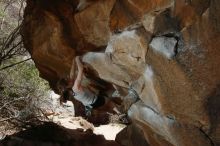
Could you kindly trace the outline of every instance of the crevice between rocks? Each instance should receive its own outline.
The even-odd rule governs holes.
[[[125,29],[117,29],[113,32],[116,34],[119,34],[125,31],[129,31],[136,30],[141,27],[143,26],[142,22],[136,22],[138,23],[134,23],[130,25],[129,26],[124,28]]]
[[[209,135],[204,131],[203,130],[202,128],[199,128],[199,131],[209,140],[211,145],[214,146],[218,146],[216,145],[215,144]]]

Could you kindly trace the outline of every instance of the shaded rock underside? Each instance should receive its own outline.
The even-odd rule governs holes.
[[[103,135],[97,135],[93,134],[93,132],[88,130],[84,132],[83,129],[70,130],[52,123],[44,123],[43,125],[37,126],[10,136],[5,138],[4,140],[0,142],[0,146],[81,146],[79,145],[88,146],[101,146],[99,145],[108,146],[120,146],[120,145],[113,141],[106,141]]]

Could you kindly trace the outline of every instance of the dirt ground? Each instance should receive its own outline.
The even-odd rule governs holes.
[[[104,135],[104,137],[108,140],[115,140],[116,135],[124,128],[126,127],[125,125],[116,123],[111,123],[107,125],[102,125],[98,127],[96,127],[92,124],[88,122],[84,119],[81,117],[74,117],[74,107],[72,103],[70,102],[68,102],[62,106],[59,106],[59,100],[58,102],[59,96],[53,93],[51,94],[52,98],[54,107],[58,107],[54,110],[54,113],[50,118],[53,122],[58,123],[58,124],[70,129],[74,129],[81,128],[85,130],[88,129],[92,129],[95,134],[100,135],[98,134]]]

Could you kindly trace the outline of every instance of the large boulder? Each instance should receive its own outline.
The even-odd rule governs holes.
[[[157,146],[170,146],[174,145],[179,146],[192,145],[207,146],[220,144],[220,135],[219,131],[220,123],[220,97],[219,93],[220,89],[220,52],[219,48],[220,44],[220,1],[216,0],[124,0],[84,0],[76,1],[70,0],[40,1],[28,0],[24,18],[24,25],[22,32],[25,46],[31,54],[42,77],[48,80],[52,88],[56,91],[56,82],[61,78],[68,77],[73,57],[77,55],[83,55],[83,61],[86,67],[86,77],[90,79],[96,86],[101,86],[103,91],[107,91],[112,90],[112,85],[116,86],[124,91],[123,95],[127,93],[128,88],[131,86],[136,90],[139,96],[139,101],[131,106],[128,113],[133,122],[132,125],[121,132],[126,134],[128,138],[118,135],[117,141],[129,146],[137,145],[136,141],[140,141],[140,144]],[[78,113],[83,112],[82,107],[78,106]],[[100,110],[108,109],[106,104],[106,108]],[[142,136],[135,136],[135,134]]]

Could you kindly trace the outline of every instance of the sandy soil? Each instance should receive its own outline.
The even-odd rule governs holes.
[[[54,110],[55,113],[54,114],[50,116],[50,118],[53,122],[58,123],[58,124],[70,129],[75,129],[80,128],[85,129],[83,130],[89,129],[93,130],[94,133],[98,135],[104,135],[104,137],[108,140],[115,140],[116,135],[124,128],[125,128],[125,125],[121,124],[111,123],[107,125],[102,125],[98,127],[94,127],[94,125],[90,123],[81,117],[74,117],[74,107],[72,103],[70,102],[68,102],[62,106],[59,106],[59,102],[58,100],[59,96],[53,93],[54,94],[51,94],[53,102],[54,107],[56,107]]]

